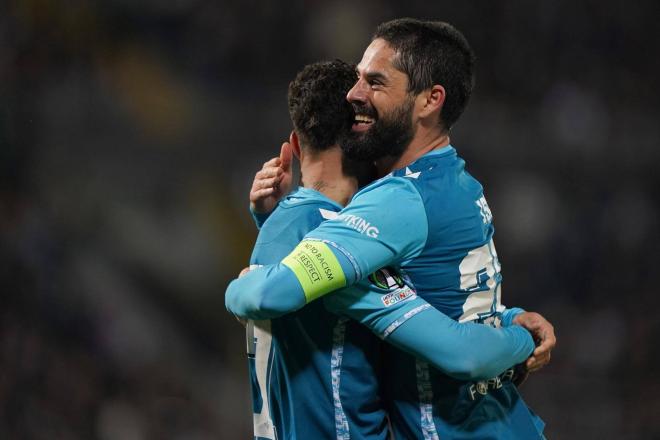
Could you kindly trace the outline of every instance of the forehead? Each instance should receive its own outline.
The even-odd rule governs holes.
[[[406,74],[395,68],[393,63],[397,55],[394,49],[384,40],[379,38],[372,41],[365,51],[361,60],[357,67],[360,74],[380,73],[393,79],[399,79],[397,78],[407,79]]]

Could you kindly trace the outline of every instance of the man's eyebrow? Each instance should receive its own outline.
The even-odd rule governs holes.
[[[367,72],[364,74],[365,78],[369,81],[373,81],[377,80],[382,82],[386,82],[388,80],[387,79],[386,75],[380,72],[374,71],[376,72]]]

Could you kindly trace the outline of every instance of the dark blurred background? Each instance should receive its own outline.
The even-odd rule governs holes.
[[[304,64],[321,59],[359,60],[377,23],[400,16],[445,19],[463,31],[479,57],[476,93],[451,139],[483,185],[495,216],[497,248],[504,267],[504,303],[542,312],[555,324],[559,340],[551,366],[531,377],[522,390],[527,401],[546,420],[548,439],[660,439],[660,382],[653,369],[659,363],[656,277],[660,260],[659,212],[660,172],[659,88],[654,84],[660,74],[657,2],[573,1],[532,2],[318,1],[105,0],[8,0],[0,5],[0,439],[245,439],[252,437],[243,329],[224,309],[223,288],[247,262],[256,232],[247,213],[247,195],[254,172],[277,151],[290,130],[286,102],[286,85]]]

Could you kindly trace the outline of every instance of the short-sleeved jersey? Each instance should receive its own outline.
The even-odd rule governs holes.
[[[398,170],[362,189],[336,219],[326,222],[306,236],[306,239],[321,240],[332,246],[350,260],[359,280],[379,267],[390,266],[403,271],[412,280],[418,295],[442,312],[461,322],[471,321],[498,326],[502,310],[500,290],[501,279],[500,266],[493,242],[492,214],[484,197],[482,186],[465,169],[465,162],[458,157],[454,148],[449,146],[426,154],[404,169]],[[506,374],[489,382],[469,383],[453,379],[406,354],[387,348],[385,356],[385,371],[382,389],[386,392],[395,433],[402,438],[540,438],[543,423],[529,411]]]
[[[248,355],[253,402],[255,439],[388,439],[387,420],[379,390],[381,341],[369,329],[384,339],[399,325],[429,305],[418,297],[402,277],[383,269],[337,296],[329,295],[321,300],[312,302],[299,311],[271,320],[248,322]],[[279,206],[262,225],[251,259],[251,265],[267,265],[279,262],[296,246],[306,233],[326,219],[335,217],[341,207],[317,191],[300,188],[280,202]]]

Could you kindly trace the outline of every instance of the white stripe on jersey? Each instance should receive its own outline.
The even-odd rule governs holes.
[[[336,440],[350,440],[350,434],[348,422],[342,406],[340,392],[340,377],[343,355],[346,326],[348,318],[340,317],[333,330],[333,345],[331,355],[331,378],[335,417]]]
[[[272,345],[271,320],[260,320],[258,321],[249,321],[248,326],[253,326],[252,332],[256,347],[255,354],[255,367],[258,385],[262,400],[262,408],[259,414],[254,413],[253,418],[254,436],[274,440],[276,439],[274,427],[270,413],[269,402],[269,396],[267,390],[267,378],[268,374],[272,369],[272,360],[271,351]]]
[[[419,406],[420,404],[421,426],[424,440],[439,440],[436,427],[433,418],[433,406],[432,402],[433,398],[433,393],[430,381],[429,366],[427,362],[416,360],[416,367],[417,383]]]

